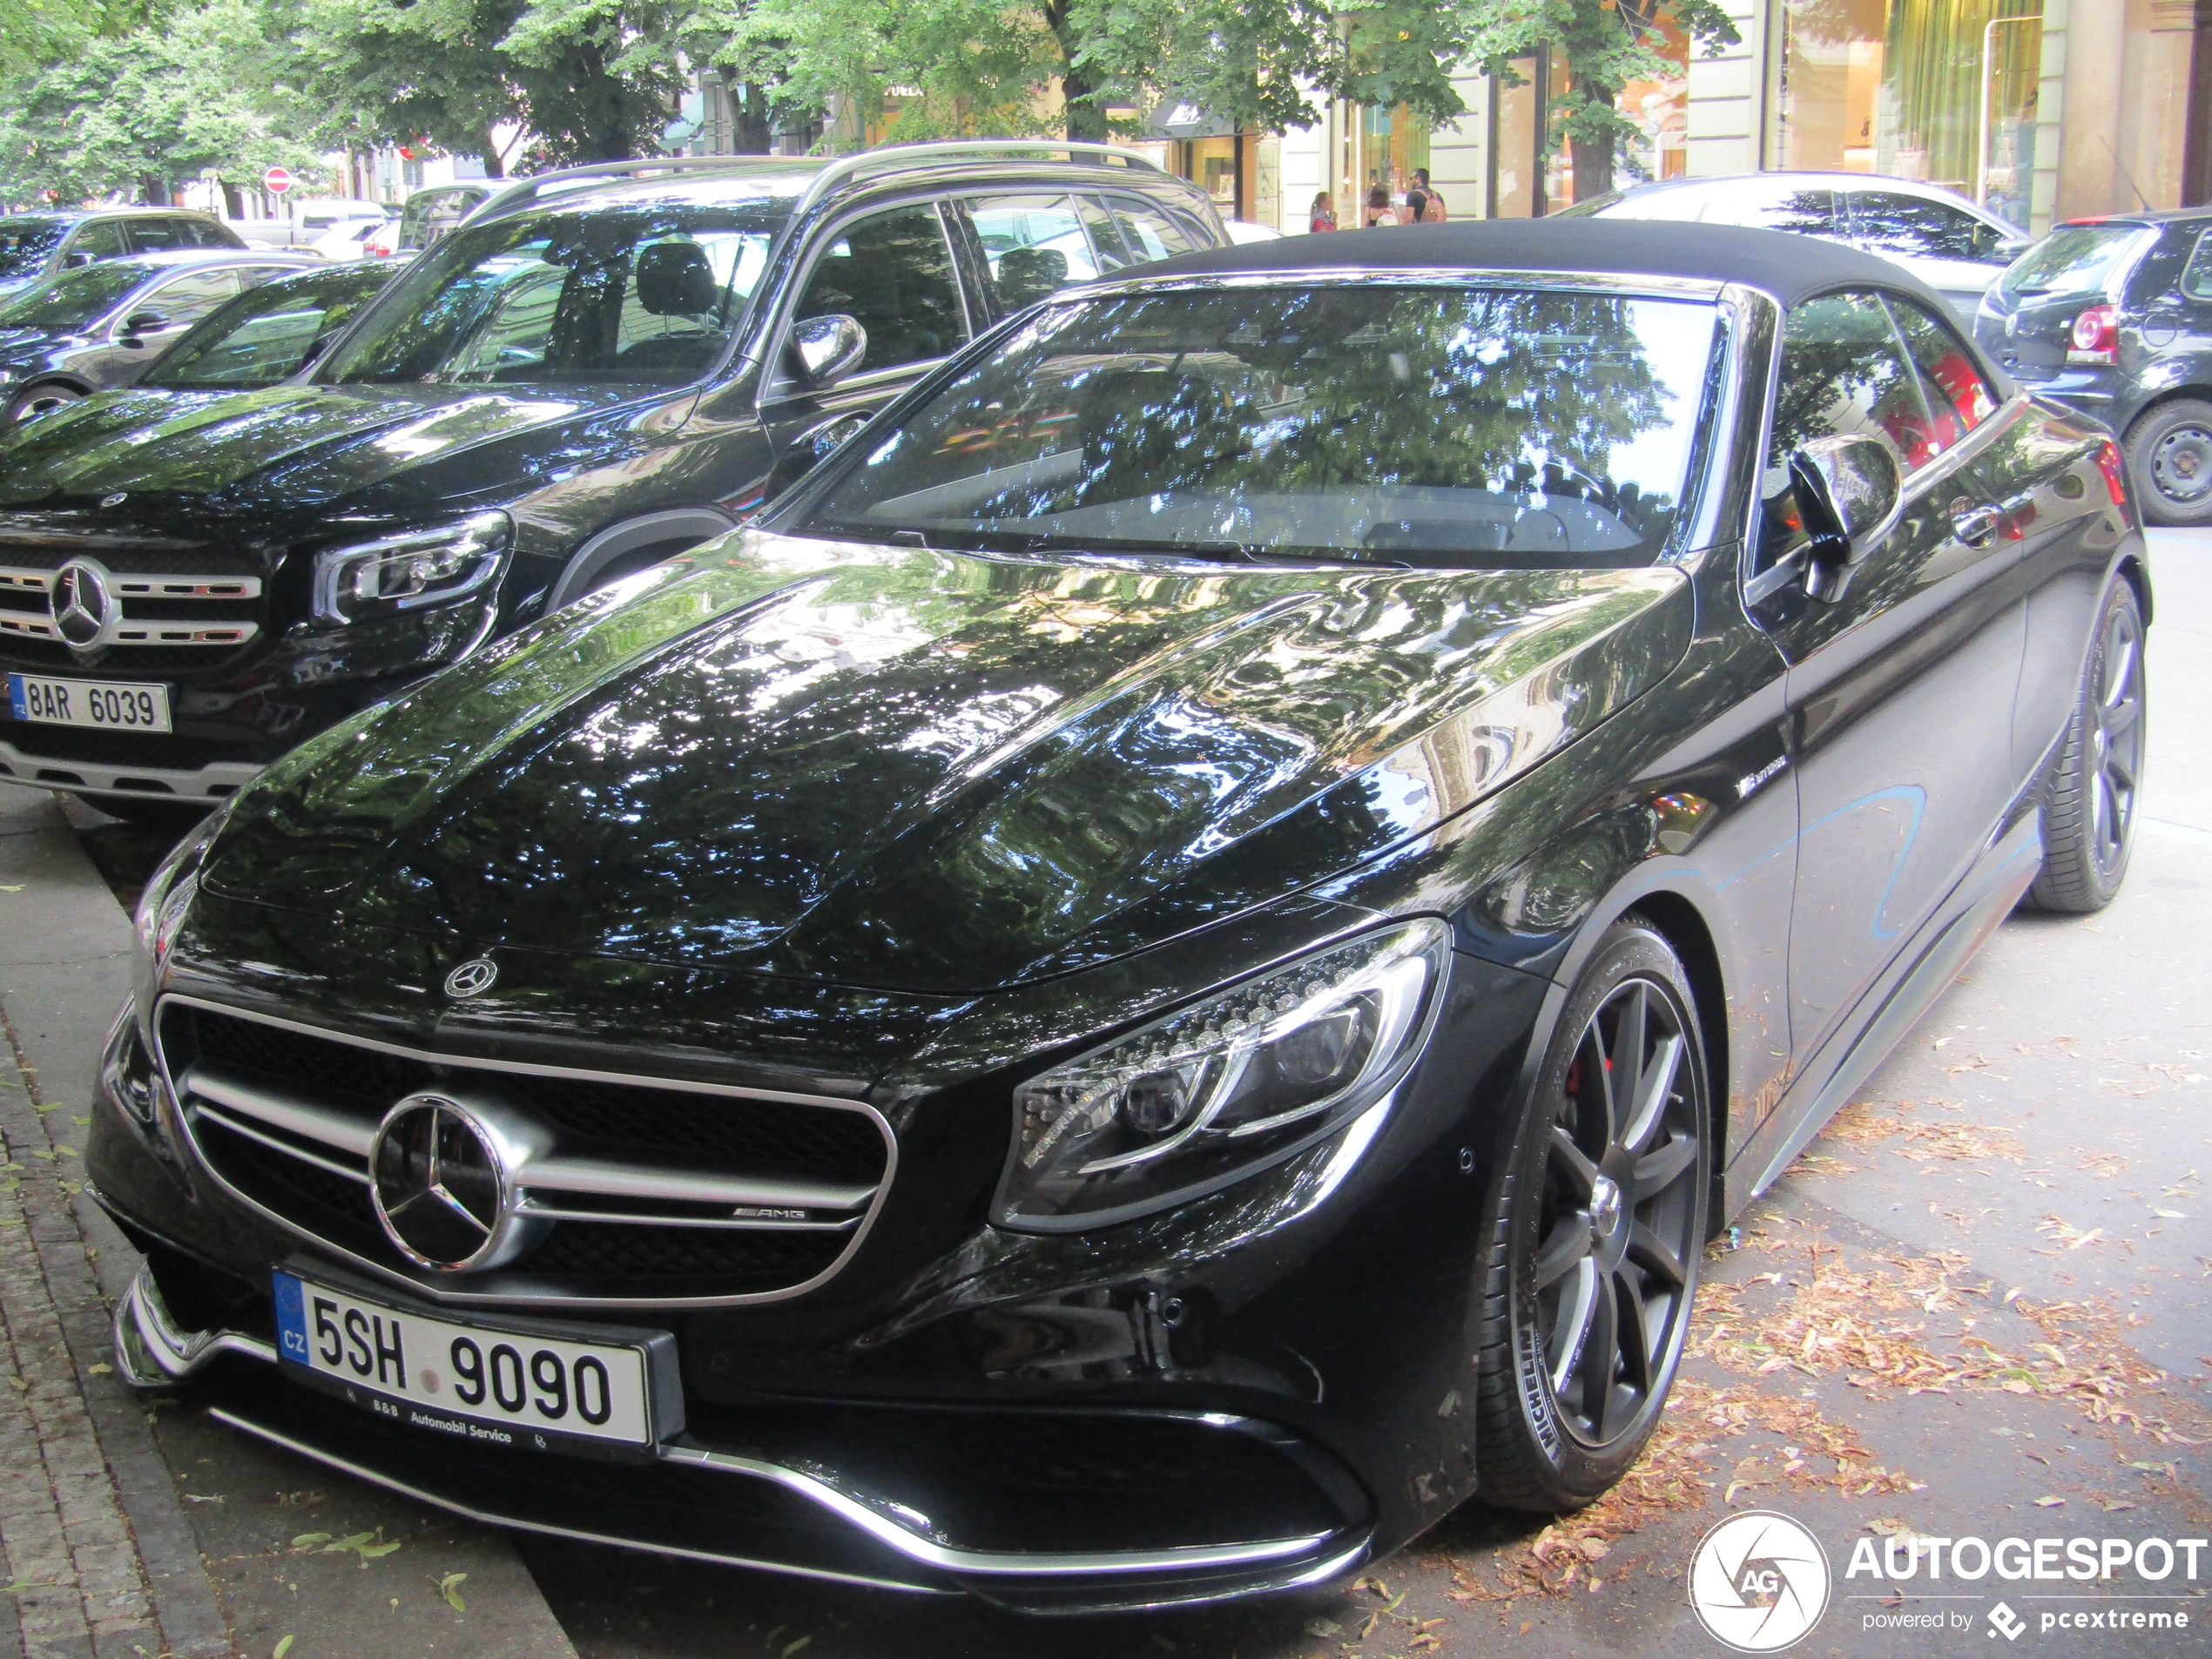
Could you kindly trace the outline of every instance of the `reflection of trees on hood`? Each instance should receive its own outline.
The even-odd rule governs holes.
[[[1141,299],[1094,308],[1052,343],[1060,381],[1076,407],[1085,469],[1068,483],[1011,490],[990,509],[995,516],[1027,516],[1183,489],[1267,495],[1388,485],[1489,489],[1586,499],[1646,529],[1673,504],[1610,481],[1612,450],[1686,413],[1681,401],[1697,390],[1660,384],[1630,314],[1634,301],[1589,293],[1412,291],[1392,298],[1318,289],[1280,295],[1263,327],[1238,295]]]

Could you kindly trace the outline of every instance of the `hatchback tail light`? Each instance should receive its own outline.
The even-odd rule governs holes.
[[[2109,365],[2115,362],[2119,322],[2117,308],[2109,303],[2088,307],[2079,314],[2073,323],[2067,361],[2071,364]]]

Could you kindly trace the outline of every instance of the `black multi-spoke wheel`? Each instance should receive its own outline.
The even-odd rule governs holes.
[[[2039,908],[2084,914],[2101,908],[2119,891],[2129,860],[2145,752],[2147,697],[2141,613],[2134,592],[2125,580],[2115,580],[2105,597],[2077,707],[2047,784],[2043,818],[2046,860],[2031,894]]]
[[[1621,1477],[1650,1434],[1679,1360],[1705,1231],[1711,1159],[1705,1065],[1693,1001],[1681,963],[1656,932],[1633,916],[1608,931],[1571,996],[1521,1120],[1498,1189],[1483,1319],[1480,1480],[1493,1501],[1554,1512],[1589,1503]]]

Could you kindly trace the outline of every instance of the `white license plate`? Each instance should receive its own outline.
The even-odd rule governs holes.
[[[357,1403],[398,1424],[468,1440],[549,1451],[561,1437],[644,1447],[654,1440],[647,1353],[643,1347],[565,1339],[433,1318],[398,1309],[277,1271],[273,1282],[281,1360],[337,1385]]]
[[[99,682],[11,673],[7,678],[13,718],[18,721],[91,728],[168,733],[172,730],[167,686],[160,685]]]

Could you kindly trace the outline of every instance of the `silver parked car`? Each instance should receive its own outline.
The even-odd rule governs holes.
[[[1565,210],[1564,216],[1696,221],[1793,232],[1851,246],[1895,261],[1939,293],[1970,327],[1985,293],[2008,265],[2031,245],[2033,239],[1997,215],[1947,189],[1928,183],[1877,175],[1802,172],[1781,172],[1653,182],[1608,193]]]

